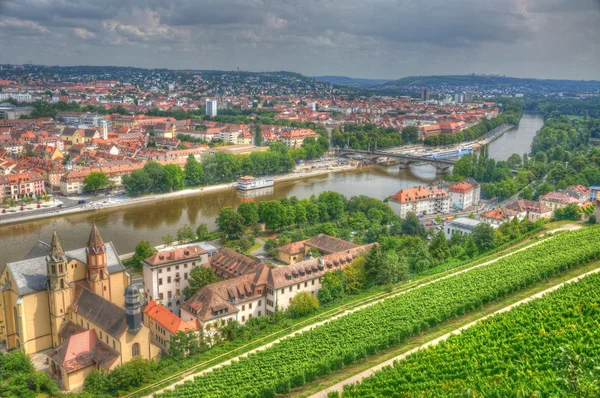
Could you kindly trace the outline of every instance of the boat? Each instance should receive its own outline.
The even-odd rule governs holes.
[[[274,179],[271,177],[259,178],[255,178],[251,176],[245,176],[239,178],[237,182],[237,189],[244,191],[252,190],[261,188],[272,187],[274,184]]]

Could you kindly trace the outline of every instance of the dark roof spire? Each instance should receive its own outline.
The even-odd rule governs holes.
[[[97,228],[95,223],[93,223],[92,229],[88,240],[87,249],[93,253],[97,253],[105,251],[105,246],[102,238]]]
[[[50,256],[56,261],[61,260],[59,259],[64,259],[65,255],[60,243],[58,236],[56,232],[56,229],[54,227],[52,240],[50,248]]]

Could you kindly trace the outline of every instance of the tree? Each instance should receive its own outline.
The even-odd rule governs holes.
[[[402,143],[405,144],[410,144],[417,143],[419,140],[419,132],[417,127],[415,126],[407,126],[402,129]]]
[[[204,241],[210,239],[210,233],[206,224],[204,223],[200,223],[202,224],[199,224],[196,230],[197,239],[201,240],[199,241]]]
[[[351,264],[346,265],[343,270],[343,272],[345,283],[345,292],[351,294],[357,293],[366,287],[368,283],[366,271],[365,266],[366,261],[364,256],[361,256],[354,259]]]
[[[318,309],[320,305],[317,297],[309,292],[304,291],[297,294],[292,298],[289,305],[288,310],[291,316],[297,318],[308,314]]]
[[[376,244],[372,248],[365,260],[364,267],[368,285],[373,285],[376,281],[378,275],[382,267],[384,259],[382,250],[381,246]]]
[[[245,226],[249,226],[255,223],[259,220],[258,207],[255,202],[249,202],[245,203],[241,203],[236,211],[243,217]]]
[[[439,231],[432,239],[429,246],[429,250],[433,258],[440,262],[444,261],[450,257],[450,252],[448,244],[445,236],[443,231]]]
[[[169,346],[168,355],[174,358],[178,359],[182,359],[199,351],[200,345],[198,335],[194,330],[190,330],[186,332],[182,331],[178,331],[171,339]]]
[[[480,253],[490,250],[494,248],[496,244],[496,231],[489,223],[482,222],[473,228],[471,235],[472,240],[475,245]]]
[[[153,255],[157,250],[152,246],[150,244],[148,240],[143,240],[136,245],[134,254],[131,261],[136,268],[141,268],[141,264],[143,260]]]
[[[282,227],[283,223],[283,214],[285,210],[281,202],[276,200],[271,201],[261,202],[258,208],[259,212],[260,219],[265,223],[265,227],[270,230],[274,231]]]
[[[185,224],[185,225],[177,229],[176,237],[178,242],[181,243],[186,243],[191,241],[195,239],[196,236],[193,230],[189,224]]]
[[[204,171],[203,171],[201,163],[198,162],[193,154],[190,154],[186,162],[185,167],[185,173],[188,184],[192,186],[197,186],[201,184],[203,180],[204,176]]]
[[[254,145],[257,146],[263,146],[263,139],[261,127],[260,123],[257,122],[255,126],[254,141]]]
[[[406,219],[402,223],[402,231],[404,234],[416,236],[425,236],[425,229],[420,223],[418,218],[414,212],[408,212]]]
[[[321,289],[319,289],[318,298],[321,304],[326,304],[326,303],[340,299],[344,297],[344,276],[342,271],[327,271],[323,276],[321,284]]]
[[[161,237],[161,239],[163,242],[165,246],[171,246],[174,242],[175,240],[173,236],[169,233],[168,232],[165,236]]]
[[[185,173],[178,165],[174,164],[167,164],[164,168],[162,187],[162,191],[175,191],[183,189],[185,185]]]
[[[233,210],[233,208],[229,206],[222,208],[217,217],[216,222],[218,229],[222,232],[226,234],[229,239],[237,239],[241,237],[244,231],[244,220],[242,216]]]
[[[203,287],[205,286],[219,281],[219,279],[214,271],[210,268],[202,266],[196,266],[191,269],[188,279],[188,285],[183,290],[184,300],[187,300]]]
[[[147,193],[151,192],[154,184],[150,176],[145,170],[141,169],[142,170],[134,170],[130,175],[126,175],[122,177],[122,182],[125,188],[127,195],[133,197],[140,196]]]
[[[559,208],[554,211],[554,219],[558,221],[562,220],[566,220],[577,221],[581,219],[581,215],[579,209],[579,205],[576,203],[571,203],[563,208]]]
[[[84,179],[85,189],[87,191],[93,191],[94,193],[99,189],[106,187],[109,183],[109,179],[107,175],[103,172],[92,172]]]
[[[408,266],[405,259],[394,252],[386,252],[382,265],[377,274],[376,283],[380,285],[393,284],[400,282],[408,278],[408,272],[409,274]]]

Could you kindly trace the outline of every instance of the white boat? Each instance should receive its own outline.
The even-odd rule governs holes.
[[[237,189],[244,191],[268,187],[274,186],[274,179],[270,177],[260,178],[255,178],[251,176],[245,176],[239,178],[237,182]]]

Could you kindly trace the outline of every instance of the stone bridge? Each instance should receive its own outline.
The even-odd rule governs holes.
[[[360,156],[365,159],[375,161],[379,158],[394,158],[399,162],[400,168],[409,168],[413,165],[431,165],[435,167],[436,171],[444,174],[449,172],[456,162],[455,160],[445,159],[436,159],[426,156],[419,156],[407,154],[389,152],[381,150],[369,150],[371,151],[347,148],[337,149],[337,155],[347,157],[356,156]]]

